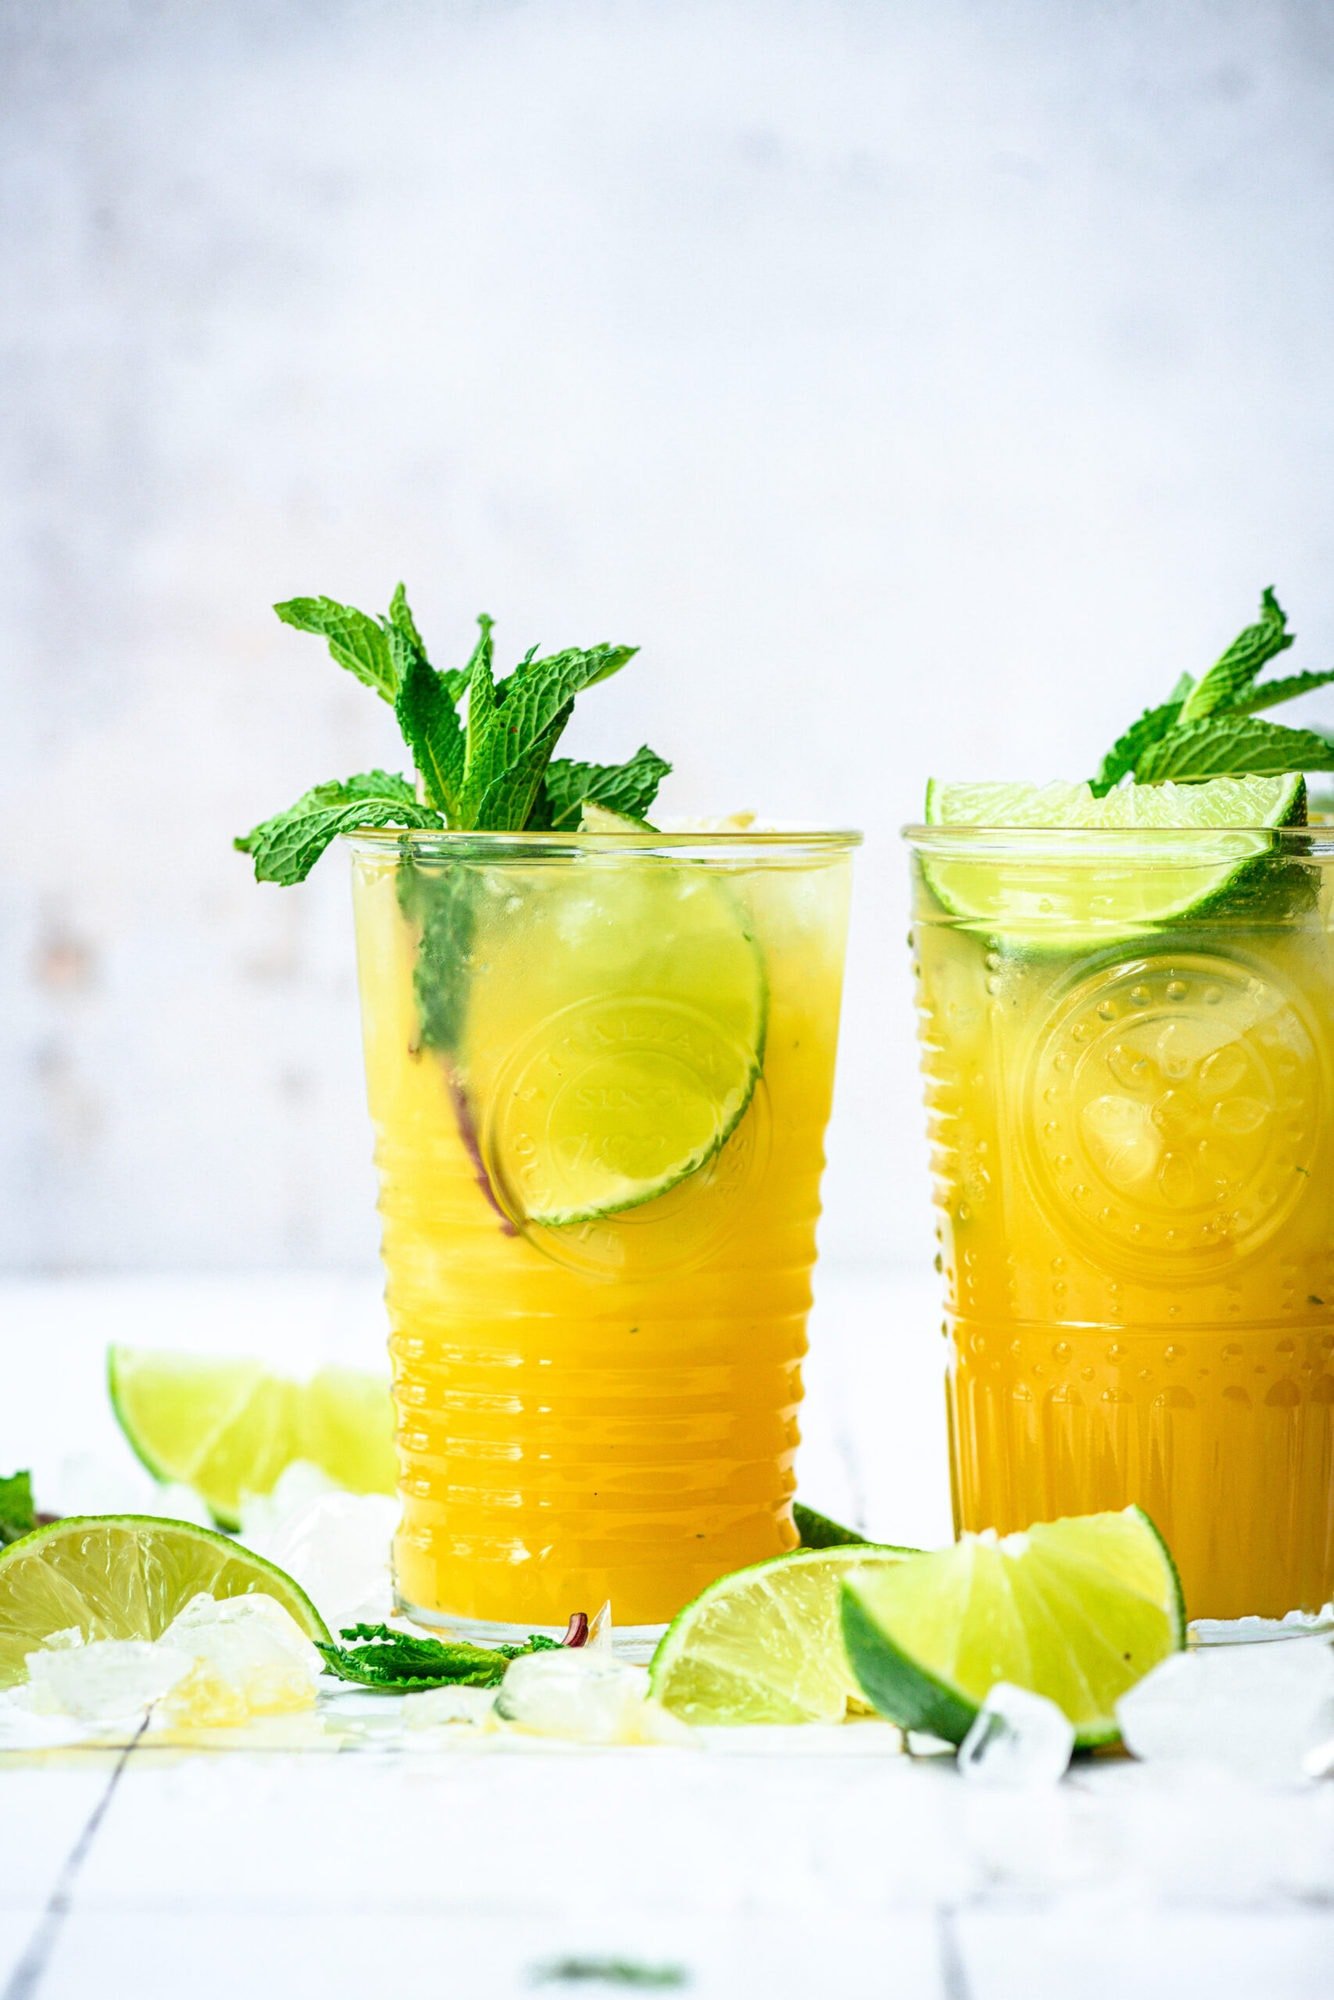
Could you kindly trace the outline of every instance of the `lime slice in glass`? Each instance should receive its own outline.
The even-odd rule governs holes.
[[[1306,797],[1303,777],[1289,776],[1218,778],[1197,784],[1127,784],[1097,798],[1087,784],[953,784],[932,780],[927,789],[926,816],[928,827],[1051,831],[1052,842],[998,843],[985,856],[973,842],[952,849],[948,838],[921,841],[923,873],[936,900],[952,915],[1047,949],[1114,939],[1203,910],[1237,887],[1256,858],[1273,849],[1270,830],[1305,822]],[[1113,836],[1105,841],[1060,839],[1070,829]],[[1142,841],[1121,839],[1126,832],[1143,834]]]
[[[763,960],[740,896],[726,877],[692,859],[644,851],[648,835],[632,843],[623,835],[577,855],[498,872],[492,893],[478,898],[459,1080],[474,1108],[488,1173],[513,1216],[540,1227],[560,1227],[620,1213],[654,1200],[719,1156],[750,1105],[763,1062],[768,997]]]
[[[133,1450],[156,1478],[188,1485],[200,1494],[222,1527],[238,1526],[242,1495],[269,1493],[286,1466],[299,1458],[313,1463],[349,1491],[393,1493],[396,1480],[392,1414],[387,1379],[344,1368],[326,1366],[304,1384],[278,1376],[257,1360],[198,1356],[163,1350],[114,1346],[108,1350],[108,1384],[113,1410]]]
[[[848,1665],[840,1633],[840,1585],[855,1570],[867,1575],[905,1564],[915,1551],[866,1545],[796,1551],[721,1578],[678,1614],[659,1643],[650,1668],[652,1691],[668,1709],[690,1724],[786,1724],[841,1721],[861,1693]]]
[[[1116,1741],[1115,1703],[1142,1676],[1185,1643],[1185,1609],[1174,1563],[1155,1526],[1140,1509],[1065,1519],[1006,1536],[965,1534],[956,1545],[895,1568],[852,1571],[844,1589],[843,1628],[848,1656],[866,1700],[890,1720],[958,1744],[993,1686],[1002,1681],[1046,1696],[1062,1709],[1075,1727],[1077,1745],[1090,1747]]]
[[[155,1640],[197,1593],[225,1599],[261,1592],[275,1599],[314,1642],[329,1643],[329,1630],[306,1594],[287,1573],[223,1536],[194,1525],[149,1517],[109,1515],[65,1518],[33,1532],[0,1552],[0,1688],[14,1685],[26,1679],[26,1657],[55,1633],[76,1628],[85,1640]]]

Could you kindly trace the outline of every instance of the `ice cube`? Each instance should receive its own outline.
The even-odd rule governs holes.
[[[287,1468],[272,1493],[243,1504],[241,1538],[246,1545],[282,1568],[302,1585],[333,1629],[360,1622],[383,1623],[392,1613],[391,1542],[398,1515],[398,1502],[384,1495],[358,1495],[332,1489],[318,1469],[297,1464]]]
[[[197,1594],[168,1626],[162,1642],[186,1656],[189,1670],[172,1688],[160,1712],[170,1722],[206,1726],[231,1725],[256,1716],[288,1713],[313,1706],[323,1662],[311,1641],[277,1601],[261,1592],[223,1600]]]
[[[1072,1724],[1060,1708],[1046,1697],[1002,1681],[993,1686],[957,1752],[958,1765],[965,1778],[981,1784],[1007,1788],[1043,1787],[1057,1784],[1068,1769],[1076,1738]]]
[[[94,1724],[121,1724],[141,1716],[178,1684],[191,1669],[190,1653],[159,1642],[110,1639],[41,1649],[27,1656],[29,1679],[23,1693],[26,1706],[39,1713],[67,1715]]]
[[[593,1744],[684,1743],[694,1741],[694,1733],[649,1697],[648,1676],[643,1669],[612,1658],[607,1652],[584,1647],[522,1655],[510,1663],[496,1700],[496,1718],[528,1733]]]
[[[401,1711],[404,1728],[408,1730],[425,1730],[447,1725],[464,1724],[478,1727],[488,1721],[496,1704],[496,1690],[464,1686],[443,1686],[401,1697]]]
[[[1249,1644],[1208,1646],[1170,1657],[1123,1696],[1116,1709],[1125,1746],[1139,1759],[1214,1766],[1246,1778],[1284,1781],[1299,1778],[1306,1762],[1334,1732],[1334,1650],[1326,1638],[1305,1637]]]

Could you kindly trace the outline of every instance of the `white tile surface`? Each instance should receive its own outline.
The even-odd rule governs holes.
[[[1334,1938],[1334,1784],[1268,1788],[1109,1760],[1080,1765],[1056,1791],[1010,1796],[965,1788],[949,1762],[884,1755],[884,1732],[827,1740],[759,1732],[707,1751],[448,1750],[435,1755],[133,1751],[69,1890],[42,1973],[22,2000],[80,2000],[90,1991],[134,1990],[143,2000],[362,1994],[390,1968],[426,1993],[463,1988],[483,1999],[544,1991],[534,1972],[560,1959],[683,1965],[696,1993],[725,2000],[806,2000],[836,1986],[842,2000],[1176,2000],[1200,1990],[1225,2000],[1324,2000]],[[811,1365],[802,1479],[807,1498],[893,1539],[931,1541],[946,1533],[933,1287],[878,1273],[825,1273]],[[33,1332],[0,1433],[57,1451],[103,1425],[97,1363],[105,1338],[192,1338],[198,1346],[258,1345],[301,1364],[356,1337],[380,1309],[367,1287],[257,1280],[242,1284],[132,1283],[0,1289],[0,1311]],[[110,1758],[66,1753],[45,1763],[0,1758],[0,1969],[15,1961],[110,1780]],[[52,1354],[71,1388],[55,1421],[48,1406]]]

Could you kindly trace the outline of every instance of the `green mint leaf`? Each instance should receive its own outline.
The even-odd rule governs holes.
[[[1189,693],[1182,705],[1180,720],[1182,726],[1200,721],[1217,711],[1228,709],[1244,699],[1258,675],[1268,661],[1293,644],[1294,636],[1286,631],[1286,618],[1271,588],[1263,591],[1260,621],[1246,628]]]
[[[30,1473],[24,1469],[7,1476],[0,1476],[0,1546],[6,1546],[31,1532],[36,1525]]]
[[[401,580],[396,586],[391,601],[388,619],[389,630],[398,632],[422,658],[426,659],[426,649],[407,600],[405,585]]]
[[[489,647],[475,654],[469,685],[464,809],[467,825],[499,830],[524,828],[537,804],[543,776],[578,694],[619,670],[637,649],[604,645],[588,649],[570,649],[538,659],[531,652],[507,678],[495,684]]]
[[[343,1646],[316,1642],[329,1672],[348,1682],[403,1693],[447,1685],[489,1687],[498,1686],[511,1660],[524,1653],[555,1648],[556,1641],[534,1635],[526,1645],[506,1645],[491,1649],[462,1642],[436,1640],[405,1633],[384,1625],[358,1625],[342,1629]]]
[[[414,967],[414,983],[422,1045],[450,1054],[460,1043],[465,1013],[471,949],[475,924],[470,877],[466,866],[446,861],[430,865],[420,864],[406,850],[401,857],[397,883],[399,904],[404,916],[418,927],[418,944]]]
[[[1140,760],[1150,747],[1165,737],[1177,722],[1181,708],[1181,699],[1175,696],[1166,703],[1145,711],[1118,740],[1104,758],[1092,786],[1095,794],[1100,796],[1111,790],[1121,779],[1135,771]]]
[[[505,730],[511,744],[520,749],[545,736],[577,695],[619,671],[635,654],[638,648],[603,644],[589,649],[568,649],[542,659],[527,658],[497,689],[497,701],[503,706]]]
[[[235,848],[252,856],[257,880],[289,885],[302,881],[333,839],[343,833],[369,826],[439,827],[439,814],[419,802],[412,786],[401,776],[375,770],[343,780],[328,781],[311,789],[285,811],[260,824],[234,841]]]
[[[1293,729],[1259,719],[1224,712],[1174,728],[1169,735],[1148,747],[1133,773],[1139,782],[1188,781],[1230,775],[1268,775],[1334,769],[1334,744],[1314,731]]]
[[[584,804],[591,803],[633,819],[647,819],[660,786],[673,767],[644,744],[630,759],[620,765],[600,765],[565,759],[552,761],[546,769],[539,797],[529,822],[535,829],[563,831],[578,826]]]
[[[333,660],[392,704],[398,685],[387,636],[390,627],[356,609],[323,597],[297,598],[273,606],[280,619],[296,629],[324,637]]]
[[[417,645],[396,630],[391,635],[391,647],[400,657],[400,683],[394,709],[402,734],[424,783],[429,802],[445,814],[451,827],[461,825],[465,758],[465,734],[446,677],[431,667]]]
[[[1233,703],[1227,712],[1236,715],[1246,715],[1268,709],[1299,697],[1334,682],[1334,670],[1301,672],[1257,685],[1247,695]]]

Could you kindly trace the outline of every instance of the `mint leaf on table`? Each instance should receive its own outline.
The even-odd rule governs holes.
[[[397,690],[397,677],[391,656],[386,624],[358,610],[325,597],[295,598],[273,606],[280,620],[299,630],[324,637],[335,661],[392,704]],[[404,598],[401,606],[408,625],[412,623]]]
[[[33,1500],[30,1472],[23,1470],[7,1476],[0,1476],[0,1546],[5,1546],[30,1533],[37,1524]]]
[[[1292,729],[1251,716],[1218,712],[1200,721],[1177,725],[1148,749],[1134,768],[1138,782],[1195,781],[1230,775],[1276,775],[1334,769],[1334,744],[1315,731]]]
[[[384,1625],[359,1625],[341,1629],[344,1646],[316,1642],[328,1671],[346,1681],[387,1691],[404,1693],[443,1686],[497,1687],[512,1659],[532,1652],[561,1649],[557,1640],[533,1634],[527,1643],[483,1648],[464,1642],[436,1640],[405,1633]]]
[[[407,828],[440,827],[440,815],[419,801],[413,788],[402,776],[377,770],[315,786],[287,809],[234,840],[235,848],[252,856],[257,880],[289,885],[302,881],[333,839],[340,834],[366,828],[395,825]]]
[[[530,824],[561,832],[578,826],[584,804],[591,803],[633,819],[647,819],[663,779],[670,773],[671,765],[645,745],[622,765],[601,765],[565,759],[549,763]]]

